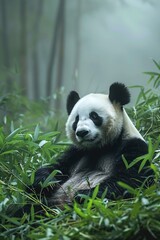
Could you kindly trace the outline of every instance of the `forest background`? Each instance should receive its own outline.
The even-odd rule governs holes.
[[[64,240],[77,239],[101,240],[105,239],[118,240],[141,240],[160,239],[160,188],[159,184],[160,174],[160,117],[159,113],[160,105],[160,74],[159,49],[160,35],[158,30],[160,23],[160,0],[154,0],[33,0],[0,0],[0,116],[0,239]],[[33,183],[36,170],[40,167],[56,161],[57,156],[65,150],[69,143],[64,133],[66,117],[65,108],[66,97],[69,91],[73,89],[77,90],[81,96],[91,92],[108,92],[109,85],[116,81],[122,82],[130,87],[132,102],[126,110],[136,126],[147,142],[149,153],[140,159],[135,159],[131,165],[141,161],[140,168],[148,161],[155,174],[155,184],[147,189],[134,189],[126,184],[119,184],[133,194],[134,198],[127,200],[110,201],[97,198],[98,186],[90,198],[85,196],[84,205],[73,202],[73,206],[65,206],[65,210],[57,209],[49,209],[44,204],[45,216],[37,218],[34,212],[34,204],[40,204],[39,199],[26,193],[26,186]],[[30,215],[25,215],[21,218],[15,218],[11,213],[30,200],[34,203]],[[44,187],[52,183],[50,177],[45,182]],[[132,167],[126,161],[126,168]]]
[[[118,0],[114,1],[110,0],[45,0],[0,0],[1,19],[0,24],[0,77],[1,95],[7,92],[11,93],[15,88],[30,99],[38,100],[44,98],[50,98],[53,102],[52,106],[56,109],[64,108],[66,96],[71,89],[75,89],[79,91],[80,95],[84,95],[89,92],[103,92],[108,89],[109,85],[116,81],[123,82],[128,85],[145,85],[145,80],[144,71],[155,69],[152,63],[152,59],[159,59],[159,46],[160,36],[157,30],[159,26],[160,22],[159,14],[160,4],[159,0]],[[133,101],[137,93],[133,90]]]

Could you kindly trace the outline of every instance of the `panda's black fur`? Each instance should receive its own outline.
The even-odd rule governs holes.
[[[109,199],[126,198],[131,197],[130,193],[120,186],[118,182],[123,182],[134,188],[140,187],[143,183],[144,187],[153,183],[153,173],[150,167],[149,161],[139,173],[140,161],[132,167],[127,169],[124,162],[125,158],[129,165],[134,159],[148,153],[148,146],[139,133],[126,116],[122,106],[130,102],[130,94],[126,86],[120,83],[115,83],[110,86],[109,94],[106,99],[106,104],[109,104],[106,113],[114,105],[113,114],[118,114],[112,123],[110,123],[110,116],[106,115],[107,120],[103,118],[103,109],[100,109],[100,113],[95,112],[94,106],[92,107],[88,100],[92,100],[92,95],[87,97],[85,102],[80,103],[80,98],[77,92],[73,91],[69,94],[67,101],[67,110],[69,117],[66,126],[67,135],[73,140],[74,144],[57,159],[57,163],[52,165],[41,168],[36,172],[34,185],[28,188],[41,196],[42,200],[44,196],[45,202],[50,207],[63,207],[65,203],[71,204],[74,199],[80,202],[82,201],[81,194],[83,194],[91,196],[96,185],[99,185],[99,191],[97,197],[101,197],[104,192],[107,191],[105,197]],[[41,185],[52,172],[52,171],[57,169],[62,173],[58,173],[55,177],[58,183],[42,190]],[[84,107],[89,104],[90,111],[87,119],[78,115],[80,107]],[[108,132],[104,142],[100,141],[103,137],[102,129],[108,128],[107,123],[111,125],[111,132]],[[112,138],[112,124],[116,124],[115,120],[122,122],[121,125],[117,129]],[[87,138],[90,130],[90,126],[94,126],[95,134]],[[23,211],[28,211],[31,205],[26,205],[23,209]],[[100,95],[93,96],[97,100],[101,97]],[[124,119],[127,119],[125,123],[128,127],[124,125]],[[118,113],[114,112],[114,108],[115,108]],[[96,101],[92,104],[96,106]]]

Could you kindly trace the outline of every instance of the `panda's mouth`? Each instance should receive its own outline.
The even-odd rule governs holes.
[[[79,143],[82,144],[91,144],[98,143],[100,141],[97,134],[95,137],[89,138],[85,138],[80,140]]]

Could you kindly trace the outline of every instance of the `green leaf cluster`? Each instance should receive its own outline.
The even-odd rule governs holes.
[[[31,195],[25,193],[25,186],[33,183],[35,172],[40,166],[55,162],[58,155],[65,150],[68,143],[60,141],[57,125],[61,126],[60,121],[54,121],[54,114],[50,114],[50,110],[46,112],[44,109],[45,104],[41,102],[32,104],[25,99],[20,100],[20,96],[9,96],[0,100],[1,111],[3,114],[0,131],[0,239],[12,239],[53,240],[87,239],[96,240],[133,240],[160,239],[160,187],[159,183],[160,171],[160,115],[159,111],[160,107],[160,64],[154,61],[157,71],[145,73],[150,76],[147,86],[133,86],[140,90],[135,106],[126,110],[137,127],[148,142],[149,148],[149,152],[145,156],[135,159],[132,163],[128,164],[127,160],[123,158],[126,168],[130,168],[135,164],[139,163],[139,173],[148,160],[155,173],[155,184],[147,189],[134,189],[130,186],[122,182],[118,182],[123,188],[134,195],[133,199],[112,201],[105,199],[105,192],[100,200],[97,196],[99,186],[96,187],[91,197],[84,195],[80,195],[84,200],[83,204],[79,204],[75,201],[71,207],[66,205],[63,210],[56,208],[52,210],[43,205],[46,215],[42,217],[35,215],[33,204],[30,216],[24,215],[21,219],[9,216],[6,210],[9,206],[18,206],[26,203],[29,198],[36,204],[40,201]],[[43,188],[50,184],[50,180],[59,172],[55,169],[42,185]],[[19,107],[16,112],[16,106],[22,106],[22,102],[24,107]],[[35,107],[38,110],[34,111]]]

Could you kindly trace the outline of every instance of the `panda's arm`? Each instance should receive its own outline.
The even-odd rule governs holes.
[[[61,183],[65,182],[69,177],[70,175],[71,169],[74,165],[74,164],[78,162],[81,157],[83,153],[83,152],[79,150],[74,146],[72,146],[69,148],[57,159],[55,164],[47,165],[49,166],[42,167],[37,170],[35,174],[35,177],[33,185],[28,188],[28,192],[32,192],[33,190],[37,193],[41,192],[41,185],[48,177],[54,170],[57,170],[61,172],[61,173],[58,172],[55,177],[55,180],[61,181]],[[47,188],[47,192],[49,192],[49,188]]]
[[[146,181],[146,185],[149,184],[150,184],[150,179],[154,180],[153,179],[153,175],[154,175],[153,171],[150,167],[150,163],[148,160],[145,164],[141,171],[139,171],[140,166],[143,160],[143,159],[134,164],[132,168],[126,169],[122,156],[122,154],[128,163],[129,164],[133,162],[136,158],[142,156],[146,154],[148,154],[148,145],[143,140],[135,138],[132,139],[125,142],[122,151],[120,160],[118,163],[118,169],[117,173],[120,178],[122,176],[121,172],[126,173],[126,176],[129,182],[127,183],[129,184],[133,187],[139,187],[145,181]],[[148,181],[145,180],[149,179],[148,180]]]
[[[124,164],[122,155],[124,156],[128,163],[128,164],[138,157],[148,153],[148,147],[146,143],[140,139],[131,139],[131,140],[124,142],[123,146],[122,146],[120,154],[119,153],[116,159],[116,161],[115,170],[110,178],[106,178],[99,186],[99,191],[97,197],[101,197],[105,190],[107,190],[106,197],[106,198],[111,199],[115,199],[123,197],[124,198],[128,198],[132,196],[132,195],[119,185],[118,182],[123,182],[132,187],[132,188],[136,188],[141,186],[144,181],[146,181],[146,186],[152,184],[153,182],[153,172],[151,168],[149,167],[150,163],[147,161],[145,165],[142,170],[138,172],[141,161],[132,167],[128,169],[126,169],[125,164]],[[79,194],[84,194],[89,195],[91,196],[94,190],[95,189],[92,189],[88,190],[82,190],[78,192],[77,197],[78,202],[82,198],[79,198]]]
[[[53,180],[57,181],[56,180],[60,181],[60,185],[61,184],[66,181],[69,177],[71,170],[71,169],[76,162],[78,162],[81,157],[83,153],[83,151],[78,150],[76,147],[72,146],[63,153],[56,161],[57,163],[43,167],[40,168],[36,171],[35,176],[34,183],[26,188],[27,193],[37,194],[36,195],[36,199],[38,194],[39,195],[40,195],[41,202],[43,200],[47,198],[48,200],[53,194],[55,190],[56,192],[57,186],[55,185],[53,186],[52,184],[46,187],[41,188],[44,182],[54,170],[58,170],[63,174],[57,174],[54,179],[52,177],[51,181]],[[15,217],[22,217],[24,213],[30,213],[32,204],[29,201],[29,203],[23,206],[17,210],[14,214]],[[43,214],[43,210],[40,205],[34,205],[34,210],[39,214]],[[45,198],[43,199],[43,195]],[[46,202],[46,201],[47,200],[43,201]]]

